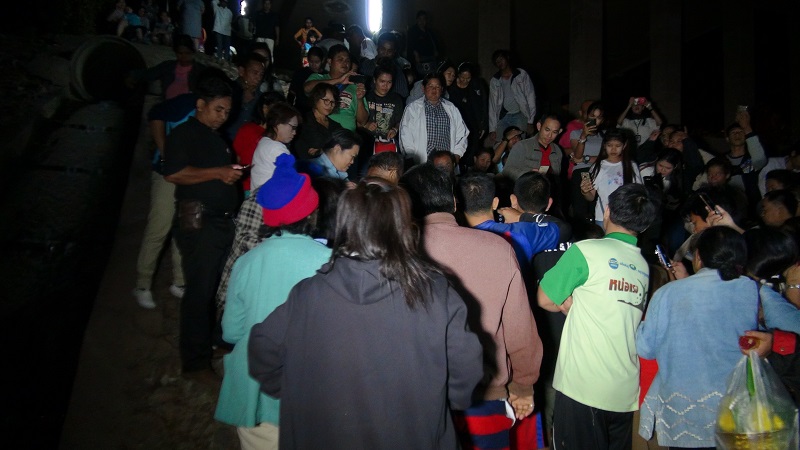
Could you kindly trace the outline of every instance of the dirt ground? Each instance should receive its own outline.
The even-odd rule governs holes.
[[[112,254],[104,275],[85,336],[69,409],[63,429],[61,447],[67,449],[97,448],[122,449],[134,448],[151,449],[234,449],[239,447],[234,429],[212,420],[218,391],[203,385],[183,380],[180,376],[180,366],[177,345],[179,300],[167,292],[171,281],[170,257],[163,258],[153,286],[153,294],[158,306],[152,310],[140,309],[131,293],[136,277],[135,263],[148,211],[150,175],[149,159],[151,140],[143,127],[134,158]]]

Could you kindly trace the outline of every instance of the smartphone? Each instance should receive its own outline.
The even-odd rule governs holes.
[[[663,250],[660,245],[656,245],[655,252],[656,255],[661,265],[665,267],[667,269],[672,269],[672,266],[670,262],[666,257]]]
[[[243,165],[237,170],[246,171],[250,170],[253,164],[246,164],[248,165]]]
[[[737,111],[741,112],[748,111],[748,106],[746,105],[738,105],[737,107]]]
[[[362,83],[362,84],[366,83],[366,76],[362,75],[352,75],[347,79],[351,82],[355,84]]]
[[[719,215],[720,215],[720,213],[717,209],[715,204],[713,202],[708,196],[708,195],[704,193],[699,193],[699,197],[703,202],[714,214]]]
[[[544,165],[539,167],[538,172],[542,174],[547,174],[550,168],[550,166],[548,165]]]
[[[588,127],[592,127],[597,125],[597,123],[596,119],[593,118],[586,122],[586,124]]]
[[[591,176],[588,171],[581,173],[581,180],[584,181],[589,181],[591,184]]]

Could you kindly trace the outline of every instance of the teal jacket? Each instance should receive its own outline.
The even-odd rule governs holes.
[[[272,311],[285,302],[291,289],[301,280],[313,276],[320,267],[330,259],[331,250],[307,236],[284,233],[269,238],[239,258],[233,267],[225,309],[222,319],[223,339],[235,346],[232,352],[224,357],[224,367],[225,373],[214,418],[228,424],[240,427],[253,427],[263,422],[278,424],[279,412],[279,401],[261,392],[258,382],[250,377],[248,369],[248,341],[252,326],[263,321]]]

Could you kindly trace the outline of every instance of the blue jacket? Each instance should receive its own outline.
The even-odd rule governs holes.
[[[225,310],[222,318],[223,340],[236,345],[233,351],[224,357],[225,372],[214,419],[239,427],[253,427],[263,421],[278,425],[279,411],[279,401],[262,393],[258,382],[250,377],[248,370],[248,344],[251,328],[262,321],[276,308],[285,302],[290,291],[297,282],[312,276],[331,257],[331,250],[307,236],[285,233],[281,236],[272,236],[239,258],[234,265],[229,285]]]
[[[745,277],[723,282],[716,269],[703,268],[693,276],[669,283],[655,292],[645,318],[638,328],[636,339],[637,352],[642,358],[658,360],[659,369],[641,407],[639,434],[648,440],[656,430],[659,445],[675,447],[715,447],[714,431],[719,403],[725,393],[728,377],[742,356],[737,340],[745,331],[758,329],[758,283]],[[768,327],[795,330],[800,327],[797,309],[768,287],[761,287],[760,297]]]
[[[501,236],[509,242],[513,247],[519,264],[523,273],[527,273],[535,255],[546,250],[556,249],[558,246],[560,233],[559,228],[555,223],[547,222],[540,223],[526,222],[520,222],[508,224],[488,220],[477,225],[473,228],[493,232]]]

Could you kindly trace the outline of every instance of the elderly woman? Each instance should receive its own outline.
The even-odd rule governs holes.
[[[442,74],[427,74],[422,81],[424,88],[424,97],[408,104],[403,115],[400,127],[400,139],[402,148],[407,158],[412,158],[416,164],[426,162],[430,153],[435,150],[449,150],[459,159],[466,152],[468,131],[459,111],[450,101],[441,97],[446,83]]]
[[[323,153],[312,161],[319,169],[321,176],[344,180],[348,180],[348,175],[347,171],[356,160],[360,149],[360,140],[352,131],[341,129],[332,133],[331,138],[323,147]]]
[[[655,430],[660,445],[672,448],[715,448],[714,431],[719,403],[725,392],[727,378],[741,357],[738,340],[746,331],[759,329],[759,306],[762,305],[767,327],[776,327],[795,332],[800,326],[796,309],[773,290],[743,275],[747,261],[747,250],[744,237],[730,227],[714,226],[703,231],[698,240],[692,264],[696,273],[686,278],[686,269],[679,263],[674,264],[679,280],[669,283],[655,292],[647,313],[647,318],[638,328],[635,346],[640,357],[658,360],[658,372],[644,400],[641,410],[639,434],[649,440]]]
[[[250,374],[261,384],[262,391],[280,399],[280,441],[283,448],[422,448],[451,449],[459,448],[449,410],[469,407],[473,390],[483,375],[481,344],[466,324],[466,305],[440,272],[426,262],[418,252],[418,235],[412,225],[409,195],[405,191],[382,180],[368,179],[344,193],[339,201],[333,259],[315,275],[295,285],[285,304],[277,308],[265,321],[254,326],[249,341]]]
[[[293,168],[294,156],[281,154],[277,161],[274,175],[258,192],[256,200],[262,208],[263,221],[268,237],[259,245],[239,258],[233,267],[225,310],[222,318],[223,340],[235,344],[233,351],[224,357],[225,374],[215,415],[216,419],[237,427],[242,449],[277,449],[279,402],[260,392],[258,383],[248,375],[247,352],[249,332],[253,325],[260,322],[285,301],[292,287],[302,279],[312,276],[330,257],[332,251],[310,237],[316,225],[319,198],[307,175],[297,173]]]
[[[319,156],[323,146],[330,138],[334,131],[344,129],[341,125],[329,117],[335,110],[339,102],[339,92],[336,87],[325,83],[319,83],[311,90],[309,97],[313,110],[307,114],[294,145],[294,151],[297,158],[303,160]]]

